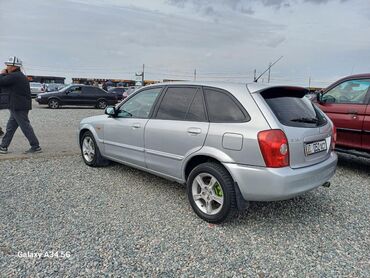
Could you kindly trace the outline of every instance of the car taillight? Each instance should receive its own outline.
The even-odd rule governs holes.
[[[333,126],[331,140],[331,150],[334,150],[335,148],[335,146],[337,138],[337,131],[335,125],[334,127],[334,123]]]
[[[263,156],[265,163],[267,167],[276,168],[289,166],[289,154],[288,141],[285,134],[282,130],[266,130],[258,133],[258,140],[261,152]]]

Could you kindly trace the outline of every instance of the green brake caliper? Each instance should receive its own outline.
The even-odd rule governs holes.
[[[223,196],[223,192],[221,186],[217,181],[214,186],[214,190],[215,194],[219,197],[222,197]]]

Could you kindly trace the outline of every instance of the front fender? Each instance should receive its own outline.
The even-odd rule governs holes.
[[[104,142],[103,138],[104,134],[104,130],[103,125],[92,126],[94,125],[87,123],[80,125],[80,127],[78,133],[78,145],[81,146],[81,140],[82,134],[88,130],[89,131],[92,133],[100,151],[103,155],[104,152]]]

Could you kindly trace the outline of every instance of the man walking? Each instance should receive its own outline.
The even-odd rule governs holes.
[[[41,152],[38,140],[30,123],[28,116],[29,110],[32,110],[31,93],[29,83],[26,76],[21,72],[20,68],[22,65],[22,61],[15,56],[10,58],[5,64],[8,67],[1,72],[0,77],[0,87],[3,92],[7,92],[9,95],[9,105],[10,117],[7,124],[5,134],[0,145],[0,154],[6,154],[8,151],[8,147],[18,127],[20,127],[23,133],[28,140],[31,146],[31,148],[24,153],[37,153]]]
[[[8,103],[5,103],[3,104],[3,98],[1,92],[2,94],[1,88],[0,86],[0,109],[4,109],[7,108]],[[4,133],[1,127],[0,128],[0,139],[4,134]],[[6,105],[5,107],[4,104]]]

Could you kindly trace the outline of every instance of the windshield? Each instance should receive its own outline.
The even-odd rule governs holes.
[[[65,87],[64,87],[59,90],[61,92],[63,92],[67,90],[73,86],[75,85],[69,85]]]

